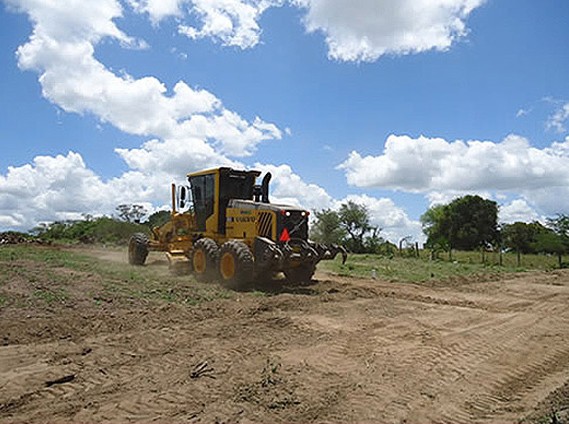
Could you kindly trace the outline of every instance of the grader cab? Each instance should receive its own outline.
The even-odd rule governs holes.
[[[317,263],[324,259],[333,259],[340,252],[345,262],[347,254],[343,247],[336,245],[328,246],[313,242],[308,239],[309,212],[303,209],[285,205],[269,203],[269,182],[272,174],[267,173],[260,184],[255,183],[261,172],[237,170],[225,167],[188,174],[189,187],[172,187],[172,212],[170,221],[158,228],[153,228],[151,238],[141,233],[134,234],[129,243],[129,263],[136,265],[143,265],[150,250],[166,252],[172,270],[176,272],[192,272],[198,280],[221,280],[232,287],[283,272],[289,281],[306,282],[312,278]]]

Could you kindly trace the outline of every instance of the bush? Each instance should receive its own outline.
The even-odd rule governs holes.
[[[138,232],[148,232],[148,228],[143,225],[122,221],[107,217],[102,217],[94,219],[88,219],[80,221],[68,221],[56,222],[38,227],[33,230],[33,233],[42,239],[50,241],[80,243],[93,243],[116,244],[123,245],[127,243],[133,233]]]

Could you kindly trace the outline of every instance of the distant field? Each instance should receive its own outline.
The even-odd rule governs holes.
[[[502,253],[502,265],[500,265],[500,258],[498,253],[486,253],[483,264],[481,252],[453,252],[452,261],[448,260],[448,253],[441,253],[437,260],[430,260],[430,251],[420,251],[420,257],[404,257],[396,256],[392,258],[377,255],[365,254],[351,254],[343,266],[339,258],[333,261],[324,261],[319,264],[319,269],[325,271],[344,276],[371,277],[396,281],[410,281],[415,282],[446,279],[454,277],[501,273],[508,273],[535,270],[551,270],[558,267],[558,260],[556,256],[536,255],[522,255],[521,266],[517,267],[517,255],[513,253]]]

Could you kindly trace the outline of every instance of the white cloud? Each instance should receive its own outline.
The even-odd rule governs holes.
[[[360,187],[378,187],[404,190],[409,192],[494,190],[505,191],[542,189],[546,187],[565,186],[569,183],[569,157],[563,154],[569,142],[557,143],[546,149],[538,149],[530,145],[527,139],[514,135],[507,136],[500,144],[488,141],[458,141],[450,142],[440,138],[397,136],[391,134],[386,141],[383,155],[363,157],[354,150],[340,167],[345,170],[349,184]]]
[[[450,142],[440,138],[397,136],[391,134],[386,141],[383,154],[376,156],[362,156],[354,150],[340,167],[344,170],[349,184],[360,187],[370,187],[399,190],[427,195],[432,203],[446,203],[455,197],[469,193],[491,198],[501,193],[510,193],[534,205],[540,213],[548,215],[560,212],[569,213],[569,137],[563,142],[557,142],[544,149],[533,148],[527,139],[514,135],[507,136],[500,144],[488,141],[456,141]]]
[[[29,228],[41,221],[66,219],[71,216],[80,217],[82,212],[108,210],[110,199],[101,180],[91,170],[87,169],[81,155],[71,152],[66,156],[59,155],[55,157],[39,156],[34,159],[33,163],[19,167],[9,167],[6,176],[0,175],[0,222],[13,228],[18,227]]]
[[[533,207],[529,205],[527,201],[522,199],[517,199],[506,205],[501,206],[499,210],[499,222],[501,223],[528,222],[538,221],[545,222],[545,218],[537,213]]]
[[[180,17],[182,13],[181,7],[185,0],[127,0],[130,5],[139,13],[147,13],[154,24],[158,24],[162,20],[170,16]]]
[[[457,40],[468,33],[465,21],[473,10],[483,4],[484,0],[343,0],[293,0],[295,4],[306,9],[305,25],[309,32],[322,32],[325,36],[331,58],[344,61],[374,61],[384,54],[406,54],[423,52],[429,50],[446,50]]]
[[[566,124],[569,120],[569,103],[566,103],[556,111],[553,115],[548,118],[546,125],[547,128],[554,130],[559,133],[566,133],[567,131]]]
[[[138,12],[148,14],[153,23],[157,23],[168,17],[175,16],[180,22],[178,32],[192,39],[210,38],[228,46],[236,46],[244,49],[256,46],[260,42],[261,30],[258,22],[265,10],[271,7],[279,7],[286,3],[307,11],[304,20],[307,31],[324,33],[330,58],[345,61],[374,61],[386,54],[405,54],[418,53],[430,50],[447,50],[459,39],[467,35],[466,20],[473,10],[482,5],[486,0],[402,0],[397,2],[390,0],[193,0],[128,0]]]
[[[216,147],[220,155],[245,156],[252,154],[260,141],[281,138],[281,132],[274,124],[266,123],[257,117],[251,124],[236,113],[225,109],[218,98],[206,90],[193,88],[181,80],[173,88],[173,93],[168,95],[166,86],[156,78],[151,76],[136,79],[124,72],[120,75],[115,74],[94,58],[95,45],[104,38],[116,39],[124,44],[135,45],[141,44],[118,29],[113,20],[121,15],[121,5],[115,0],[106,0],[95,2],[81,2],[77,0],[67,0],[59,2],[43,2],[28,0],[8,0],[9,4],[28,13],[34,24],[33,33],[28,42],[18,48],[17,55],[20,69],[39,71],[43,95],[67,112],[90,113],[124,131],[131,134],[183,139],[195,137],[207,139]]]
[[[263,12],[270,6],[279,5],[280,1],[258,0],[192,0],[191,5],[191,11],[198,16],[202,24],[201,28],[182,24],[178,28],[179,32],[193,39],[198,39],[206,37],[221,41],[225,46],[236,46],[244,49],[252,47],[258,44],[261,31],[258,22]]]
[[[288,165],[278,165],[256,164],[255,167],[264,173],[269,172],[272,174],[271,183],[271,202],[283,204],[288,204],[312,210],[319,210],[329,208],[333,206],[333,199],[323,188],[315,184],[306,182],[297,174],[293,172],[292,168]]]
[[[412,240],[422,243],[425,241],[420,222],[411,220],[405,211],[394,203],[392,199],[386,198],[377,198],[366,195],[348,195],[345,199],[336,202],[336,208],[339,208],[341,204],[350,201],[363,205],[367,208],[369,215],[371,224],[381,229],[380,236],[395,243],[405,237],[411,236]]]

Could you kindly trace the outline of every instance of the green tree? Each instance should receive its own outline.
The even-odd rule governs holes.
[[[159,227],[169,221],[171,216],[171,212],[166,210],[162,210],[154,213],[149,216],[147,220],[144,224],[148,226],[150,228]]]
[[[544,232],[537,235],[535,243],[536,247],[540,252],[552,254],[557,255],[560,269],[563,266],[562,255],[567,252],[567,245],[561,237],[553,231],[549,230],[549,231]]]
[[[521,255],[523,254],[536,253],[541,251],[537,246],[537,235],[550,231],[538,222],[529,223],[521,222],[516,222],[512,224],[504,224],[502,227],[501,234],[502,246],[514,250],[517,254],[517,265],[521,267]]]
[[[449,241],[452,248],[456,248],[462,250],[473,250],[479,248],[484,248],[497,242],[499,234],[497,221],[498,211],[498,206],[496,202],[482,198],[478,196],[467,195],[460,198],[456,199],[450,203],[448,208],[449,218]]]
[[[569,215],[562,214],[558,214],[555,218],[548,218],[547,223],[548,227],[554,232],[558,240],[555,241],[551,240],[557,252],[550,252],[558,255],[560,267],[562,267],[562,255],[569,252]]]
[[[435,254],[440,250],[448,250],[449,248],[448,216],[448,205],[435,205],[427,210],[420,218],[423,231],[427,238],[426,247],[432,249]]]
[[[449,253],[452,249],[473,250],[480,248],[485,248],[489,245],[496,244],[499,238],[499,234],[497,221],[498,209],[497,203],[477,196],[468,195],[456,199],[446,205],[437,205],[426,211],[421,218],[424,232],[427,236],[427,246],[435,249],[439,248],[448,249]]]
[[[311,238],[320,243],[329,244],[343,244],[346,236],[346,231],[342,228],[338,212],[328,209],[326,209],[315,213],[316,220],[311,229]]]
[[[361,205],[351,201],[341,205],[338,213],[340,221],[340,227],[347,233],[346,242],[348,249],[355,253],[364,253],[368,252],[366,245],[366,240],[369,245],[375,246],[378,238],[379,229],[371,225],[368,211],[365,205]]]
[[[312,226],[311,237],[316,241],[327,244],[342,244],[349,250],[355,253],[377,253],[383,249],[385,242],[383,238],[379,236],[380,228],[371,225],[370,220],[369,213],[366,207],[351,201],[341,205],[339,210],[335,211],[328,209],[315,213],[316,221]]]

